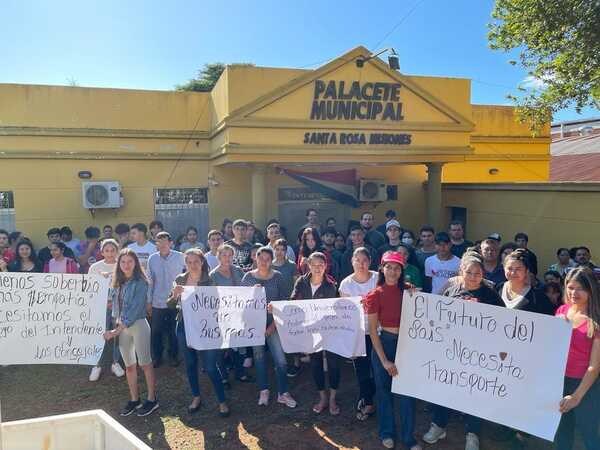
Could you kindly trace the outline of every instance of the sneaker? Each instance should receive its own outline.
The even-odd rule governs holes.
[[[137,409],[141,406],[141,402],[139,400],[135,401],[130,401],[127,402],[127,403],[120,412],[120,416],[128,416],[130,415]]]
[[[251,368],[253,363],[253,359],[251,357],[247,357],[244,359],[243,366],[245,368]]]
[[[297,376],[300,372],[301,370],[301,366],[299,366],[291,365],[287,370],[287,377],[293,378]]]
[[[467,433],[466,436],[466,441],[465,450],[479,450],[479,439],[477,435],[473,433]]]
[[[290,408],[294,408],[297,406],[297,402],[293,399],[289,392],[287,392],[283,394],[279,394],[277,400],[278,403],[284,404]]]
[[[446,437],[446,430],[438,426],[434,423],[431,423],[430,429],[428,431],[423,437],[423,441],[429,444],[433,444],[437,442],[437,441]]]
[[[96,366],[92,368],[92,369],[89,376],[89,381],[92,382],[98,381],[100,377],[102,369],[101,368],[101,367]]]
[[[391,438],[386,438],[381,441],[383,446],[388,449],[393,449],[395,445],[395,443],[393,439]]]
[[[159,404],[157,400],[155,401],[146,400],[143,404],[142,406],[137,409],[137,416],[142,417],[150,415],[153,412],[159,408]]]
[[[266,389],[260,391],[258,403],[259,406],[267,406],[269,402],[269,395],[270,393],[268,389]]]
[[[121,366],[118,362],[114,362],[111,366],[111,372],[117,377],[122,377],[126,374],[125,373]]]

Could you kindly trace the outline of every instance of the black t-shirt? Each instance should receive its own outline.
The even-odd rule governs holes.
[[[226,243],[234,248],[234,254],[232,260],[232,264],[241,268],[242,270],[247,271],[251,270],[252,266],[252,262],[251,255],[252,245],[247,242],[243,242],[240,246],[232,240],[226,242]]]
[[[42,267],[53,258],[48,247],[44,247],[43,249],[39,251],[38,255],[38,259],[42,266]],[[73,252],[70,247],[66,247],[64,251],[64,256],[70,258],[75,259],[73,260],[77,261]]]
[[[462,244],[452,244],[451,249],[451,253],[459,258],[461,258],[465,252],[467,248],[471,247],[474,245],[471,241],[465,240],[464,240]]]
[[[494,289],[492,284],[486,280],[483,280],[479,288],[474,290],[468,290],[459,282],[454,282],[449,285],[443,293],[442,295],[454,298],[460,298],[466,300],[471,300],[476,299],[480,303],[495,306],[504,306],[503,302],[499,294]]]

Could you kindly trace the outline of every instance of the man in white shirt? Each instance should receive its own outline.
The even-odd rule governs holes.
[[[275,244],[281,237],[281,232],[280,223],[274,222],[267,226],[267,237],[269,241],[266,246],[270,248],[274,251],[275,249]],[[286,255],[287,259],[295,263],[296,262],[295,258],[295,254],[291,246],[287,245]]]
[[[436,254],[425,259],[425,275],[431,280],[431,293],[440,295],[442,293],[449,279],[458,275],[460,264],[460,259],[451,253],[451,245],[452,247],[450,236],[445,232],[438,232],[435,237],[435,242]]]
[[[209,252],[205,253],[205,258],[208,264],[209,268],[209,272],[216,268],[219,264],[217,253],[219,247],[223,244],[224,240],[222,231],[216,230],[212,230],[208,233],[207,240],[208,240]]]
[[[157,252],[157,247],[147,239],[147,228],[145,224],[141,223],[137,223],[131,226],[130,235],[134,242],[127,246],[136,253],[142,267],[146,271],[147,269],[147,263],[150,255]]]

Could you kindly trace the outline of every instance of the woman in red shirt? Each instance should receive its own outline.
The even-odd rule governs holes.
[[[379,436],[385,448],[394,448],[396,435],[393,400],[396,396],[400,403],[401,427],[401,440],[404,445],[411,450],[421,450],[414,436],[415,420],[415,399],[407,396],[392,394],[391,389],[392,378],[399,373],[394,363],[400,324],[401,308],[404,286],[404,271],[405,259],[397,252],[386,252],[382,257],[377,287],[366,295],[364,302],[365,311],[368,316],[369,329],[373,347],[372,362],[376,388],[377,406],[377,413],[379,428]],[[380,326],[382,331],[377,332]]]
[[[561,421],[555,438],[556,450],[569,450],[573,448],[575,429],[579,430],[587,450],[600,450],[600,436],[599,432],[600,416],[597,406],[600,405],[600,382],[598,378],[600,371],[600,291],[593,273],[588,267],[579,267],[568,272],[565,282],[565,304],[558,308],[556,315],[566,318],[572,325],[572,332],[566,368],[564,387],[564,397],[560,403]]]

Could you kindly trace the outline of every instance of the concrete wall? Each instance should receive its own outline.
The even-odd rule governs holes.
[[[600,262],[600,242],[597,237],[600,224],[600,184],[588,183],[532,183],[528,184],[485,185],[443,184],[443,203],[447,213],[450,207],[463,207],[467,209],[467,222],[468,236],[470,240],[480,239],[493,231],[500,233],[504,242],[512,241],[516,232],[523,231],[529,235],[531,249],[537,254],[540,261],[540,272],[556,261],[555,253],[557,248],[585,245],[591,249],[593,259]]]

